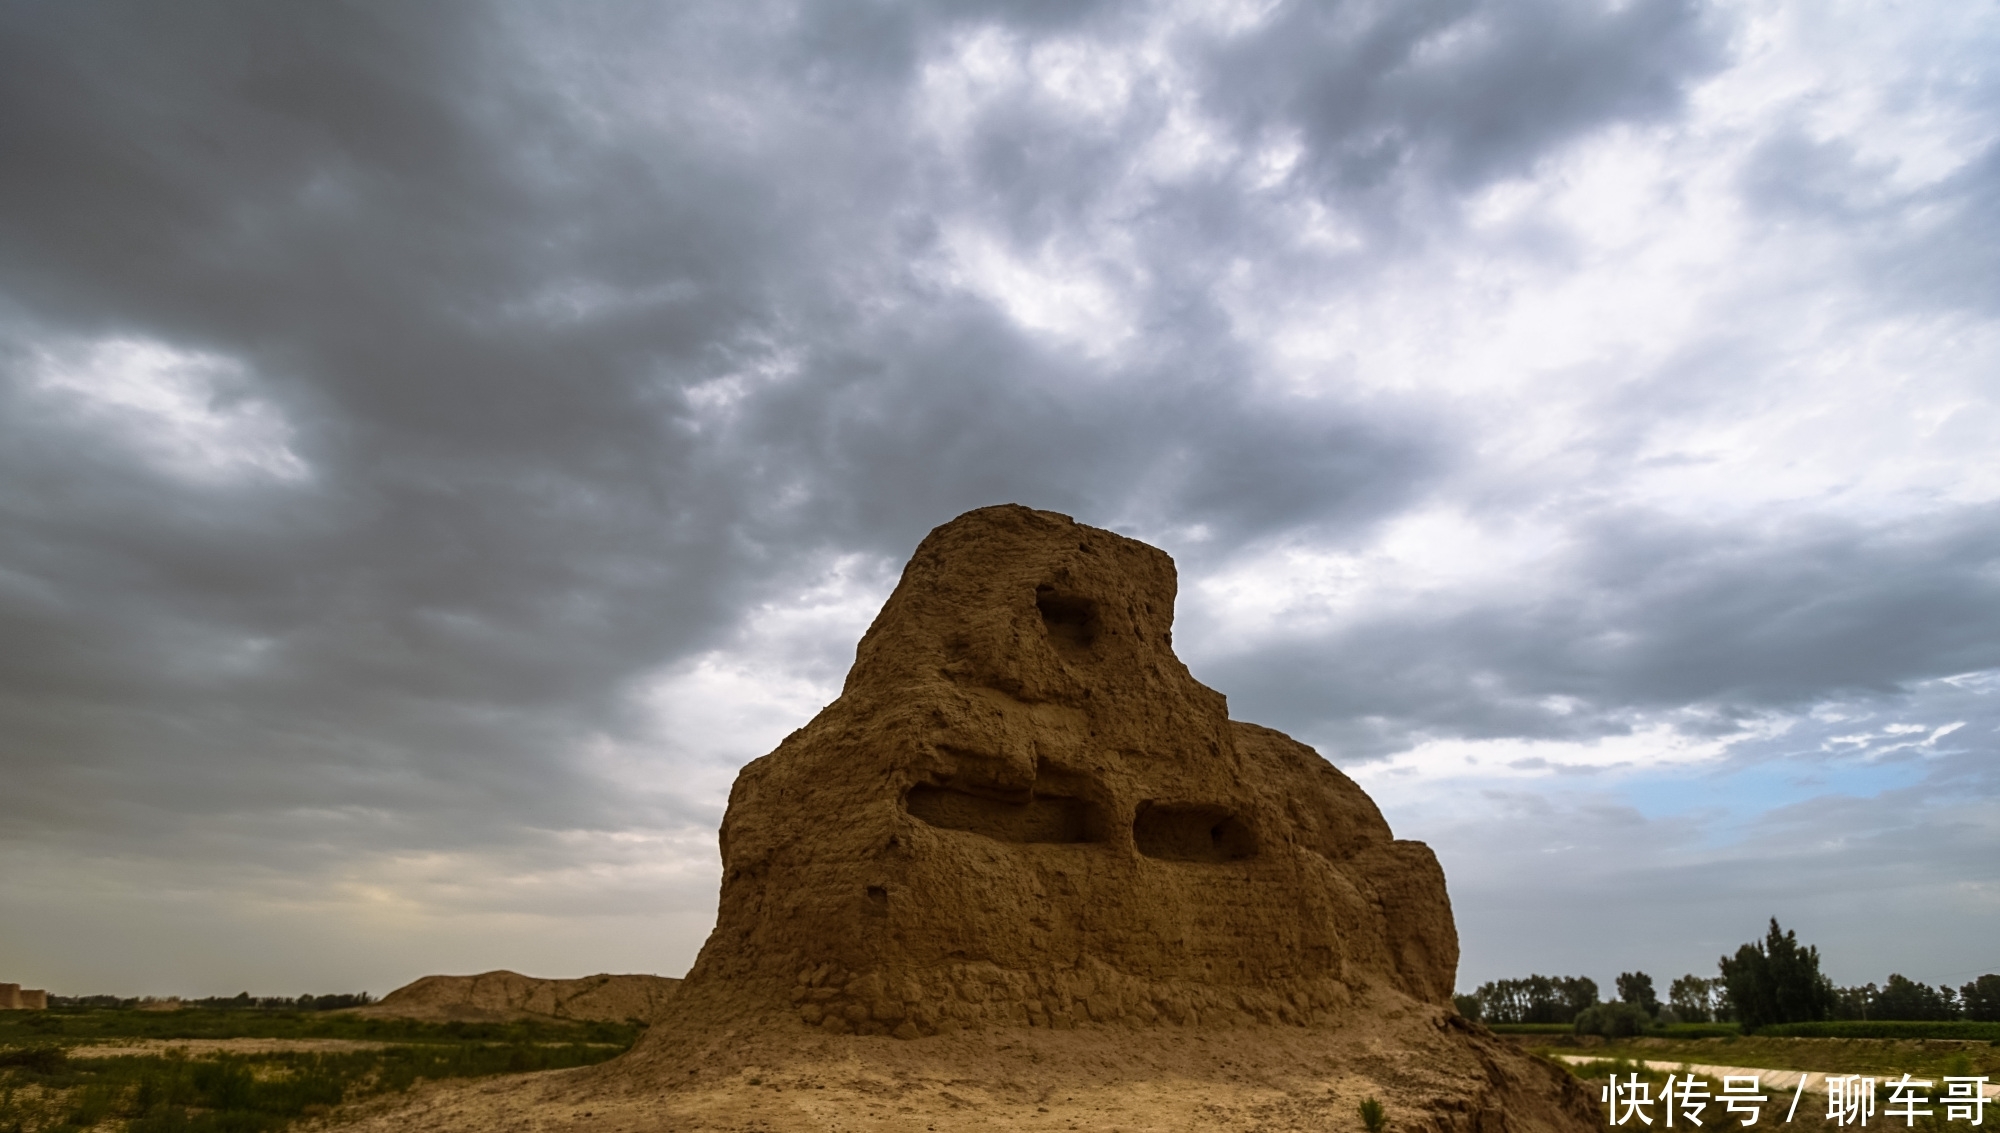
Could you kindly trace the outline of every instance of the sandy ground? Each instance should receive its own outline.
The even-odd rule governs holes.
[[[921,1131],[1084,1130],[1118,1133],[1243,1129],[1271,1133],[1358,1128],[1357,1102],[1332,1085],[1319,1088],[1187,1080],[999,1091],[984,1085],[950,1081],[898,1081],[868,1074],[820,1082],[804,1078],[732,1081],[697,1090],[578,1097],[565,1079],[576,1072],[560,1071],[463,1086],[434,1084],[382,1105],[351,1110],[339,1128],[364,1133],[410,1130],[630,1133],[703,1133],[709,1131],[861,1130],[900,1133]]]
[[[644,1050],[602,1066],[474,1082],[438,1083],[343,1110],[338,1128],[349,1133],[668,1133],[827,1131],[1120,1131],[1128,1133],[1205,1130],[1360,1132],[1359,1102],[1376,1096],[1387,1108],[1391,1133],[1443,1133],[1443,1129],[1553,1133],[1536,1120],[1517,1125],[1465,1108],[1485,1087],[1476,1059],[1453,1059],[1367,1031],[1342,1039],[1306,1033],[1113,1034],[1035,1031],[920,1039],[804,1037],[782,1050],[752,1043],[771,1058],[759,1064],[745,1047],[719,1042],[714,1057],[647,1058]]]

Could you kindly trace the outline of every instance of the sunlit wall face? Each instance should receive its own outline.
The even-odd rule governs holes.
[[[1985,7],[1534,0],[1505,4],[689,5],[144,9],[30,4],[0,19],[0,743],[0,977],[71,994],[383,991],[427,971],[682,972],[713,920],[716,826],[732,775],[837,694],[854,645],[923,532],[971,506],[1018,500],[1157,543],[1181,565],[1179,652],[1236,714],[1311,741],[1373,792],[1400,835],[1431,841],[1447,869],[1464,944],[1459,985],[1527,973],[1699,975],[1778,915],[1844,984],[1902,974],[1958,984],[1988,970],[2000,919],[2000,405],[2000,16]]]

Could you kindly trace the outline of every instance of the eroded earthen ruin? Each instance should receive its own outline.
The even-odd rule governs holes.
[[[0,1010],[45,1010],[47,1006],[47,991],[39,989],[24,989],[17,983],[0,983]]]
[[[602,974],[570,979],[535,978],[503,969],[470,976],[430,975],[392,991],[376,1003],[349,1011],[360,1016],[400,1017],[431,1021],[498,1022],[532,1019],[576,1021],[651,1022],[677,991],[680,980],[663,976]]]
[[[1442,870],[1425,845],[1395,839],[1375,806],[1353,782],[1309,748],[1271,729],[1229,720],[1224,696],[1195,681],[1171,649],[1176,570],[1165,552],[1054,513],[1004,505],[974,511],[930,533],[863,640],[841,697],[737,778],[720,836],[725,870],[717,925],[681,993],[695,1003],[728,1001],[739,1015],[781,1010],[803,1027],[914,1038],[964,1027],[1312,1025],[1337,1021],[1361,995],[1379,990],[1418,1004],[1448,1005],[1458,954]]]
[[[440,1091],[356,1125],[357,1133],[420,1128],[479,1133],[511,1128],[673,1130],[877,1128],[882,1130],[1175,1129],[1240,1122],[1276,1131],[1359,1129],[1358,1105],[1379,1101],[1393,1133],[1587,1133],[1597,1122],[1577,1080],[1458,1017],[1449,1002],[1458,948],[1441,869],[1425,846],[1397,839],[1356,784],[1310,749],[1270,729],[1229,721],[1223,696],[1193,680],[1171,650],[1175,567],[1162,551],[1056,514],[1009,505],[974,511],[930,533],[863,640],[840,698],[737,778],[720,835],[724,869],[717,924],[693,968],[633,1051],[600,1067]]]

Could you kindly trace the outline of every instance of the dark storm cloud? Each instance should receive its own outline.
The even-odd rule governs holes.
[[[1369,295],[1410,247],[1462,233],[1451,205],[1621,125],[1670,123],[1724,58],[1730,28],[1698,5],[1638,0],[1622,4],[1290,4],[1240,32],[1159,11],[1117,4],[535,6],[14,4],[0,10],[0,763],[15,798],[0,833],[81,860],[256,861],[241,874],[334,871],[367,854],[475,849],[511,872],[580,831],[713,830],[716,797],[609,781],[594,753],[656,740],[634,690],[734,643],[758,606],[814,586],[843,555],[880,588],[928,528],[970,507],[1016,499],[1163,542],[1191,576],[1292,538],[1352,548],[1404,511],[1447,498],[1505,511],[1536,490],[1478,467],[1487,421],[1435,391],[1350,387],[1336,362],[1307,395],[1293,392],[1241,311]],[[1625,730],[1632,712],[1687,709],[1686,728],[1992,664],[1994,516],[1974,508],[1901,523],[1698,528],[1610,505],[1572,516],[1576,547],[1558,579],[1501,600],[1392,611],[1196,666],[1246,716],[1338,739],[1349,754],[1396,750],[1430,736],[1588,736]],[[1919,199],[1874,218],[1855,190],[1874,167],[1804,135],[1773,138],[1739,183],[1760,210],[1891,230]],[[1599,454],[1616,452],[1755,353],[1725,342],[1600,420]],[[1966,303],[1992,265],[1965,241],[1900,230],[1880,243],[1911,284]],[[1072,275],[1096,284],[1107,312],[1074,333],[1035,329],[1011,303]],[[1103,105],[1053,96],[1029,74],[1042,47],[1066,47],[1126,85]],[[985,32],[996,78],[965,106],[926,83]],[[1012,292],[958,272],[968,232],[1038,272]],[[1990,220],[1984,158],[1933,189],[1973,229]],[[1301,207],[1326,206],[1358,239],[1333,252],[1298,238]],[[1298,163],[1266,184],[1258,162],[1295,140]],[[658,754],[655,779],[676,779],[704,755]],[[1158,174],[1179,147],[1209,153],[1189,173]],[[283,459],[231,456],[248,435]],[[1263,281],[1247,298],[1225,294],[1243,271]]]
[[[111,770],[157,804],[196,810],[271,803],[298,794],[292,774],[324,778],[326,801],[580,823],[578,784],[552,752],[575,738],[624,678],[722,621],[713,593],[729,558],[726,540],[672,522],[697,506],[665,507],[691,448],[670,415],[647,411],[628,353],[656,362],[697,351],[742,325],[754,285],[730,268],[757,253],[754,183],[711,161],[662,183],[533,106],[493,29],[465,26],[441,7],[409,21],[381,9],[117,11],[25,6],[10,10],[9,168],[1,265],[25,337],[132,335],[242,358],[293,424],[313,477],[308,485],[188,488],[118,463],[99,443],[8,444],[11,568],[59,596],[10,637],[18,728],[37,720],[18,781]],[[509,309],[583,273],[586,279],[701,279],[692,296],[656,303],[648,325],[599,319],[593,339]],[[261,655],[245,672],[204,664],[247,640]],[[423,837],[483,837],[483,824],[459,820]]]
[[[1441,459],[1411,419],[1338,405],[1306,415],[1238,397],[1241,353],[1183,317],[1137,373],[1110,373],[1035,345],[992,307],[901,279],[895,212],[859,206],[912,193],[897,126],[847,116],[894,99],[860,83],[788,87],[751,57],[706,57],[709,39],[753,52],[743,19],[633,17],[658,70],[640,90],[613,40],[529,41],[545,27],[468,8],[160,9],[37,5],[10,8],[0,69],[9,160],[0,189],[0,283],[12,307],[6,483],[11,749],[22,788],[71,797],[100,773],[158,806],[197,812],[274,805],[310,776],[323,801],[460,815],[422,837],[486,837],[465,815],[589,824],[606,804],[553,753],[617,721],[629,680],[703,647],[733,623],[735,606],[817,547],[901,555],[928,526],[967,507],[1010,498],[1159,522],[1208,522],[1228,533],[1381,512]],[[276,407],[309,474],[300,482],[181,483],[51,409],[34,387],[40,354],[112,338],[223,358],[247,373],[241,395]],[[771,23],[786,52],[826,49],[831,66],[903,76],[929,31],[890,11],[912,48],[828,35],[812,18]],[[562,48],[604,51],[608,75],[561,72]],[[698,390],[740,379],[739,403],[706,413]]]
[[[1918,681],[2000,667],[2000,514],[1988,506],[1876,527],[1815,521],[1779,531],[1698,528],[1629,510],[1581,523],[1580,552],[1469,608],[1388,609],[1276,648],[1265,642],[1253,655],[1206,658],[1197,667],[1204,680],[1232,691],[1232,713],[1324,737],[1349,760],[1403,750],[1414,736],[1587,738],[1625,732],[1640,713],[1686,710],[1689,733],[1733,731],[1763,712],[1804,709],[1825,698],[1898,690]]]
[[[1289,4],[1252,32],[1214,47],[1207,97],[1247,134],[1296,129],[1310,157],[1303,165],[1315,186],[1335,197],[1365,199],[1386,189],[1474,189],[1493,179],[1524,173],[1548,153],[1613,121],[1640,122],[1663,119],[1677,111],[1689,82],[1721,65],[1723,29],[1697,4],[1682,0],[1642,0],[1615,6],[1552,0],[1489,6],[1470,0],[1427,0],[1400,4]]]
[[[1231,537],[1325,519],[1365,520],[1396,504],[1446,459],[1407,417],[1341,404],[1311,414],[1245,397],[1221,376],[1242,370],[1232,358],[1197,358],[1118,380],[1024,344],[984,306],[951,308],[942,304],[926,309],[926,326],[895,326],[896,343],[864,342],[825,361],[822,378],[777,389],[746,413],[732,442],[744,449],[787,456],[768,470],[787,479],[819,474],[792,522],[803,534],[832,539],[882,531],[881,551],[901,557],[935,518],[1011,494],[1098,517],[1128,513],[1138,522],[1208,523]]]

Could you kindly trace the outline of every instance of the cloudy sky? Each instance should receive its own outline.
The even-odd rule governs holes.
[[[969,507],[1018,500],[1156,543],[1181,564],[1180,650],[1237,714],[1315,743],[1444,860],[1465,946],[1459,986],[1526,973],[1701,975],[1774,916],[1820,947],[1835,980],[1963,981],[2000,967],[2000,199],[2000,4],[1639,0],[847,3],[159,5],[23,0],[0,8],[0,978],[72,994],[382,992],[428,971],[683,972],[713,921],[716,826],[732,775],[834,696],[858,638],[922,534]]]

